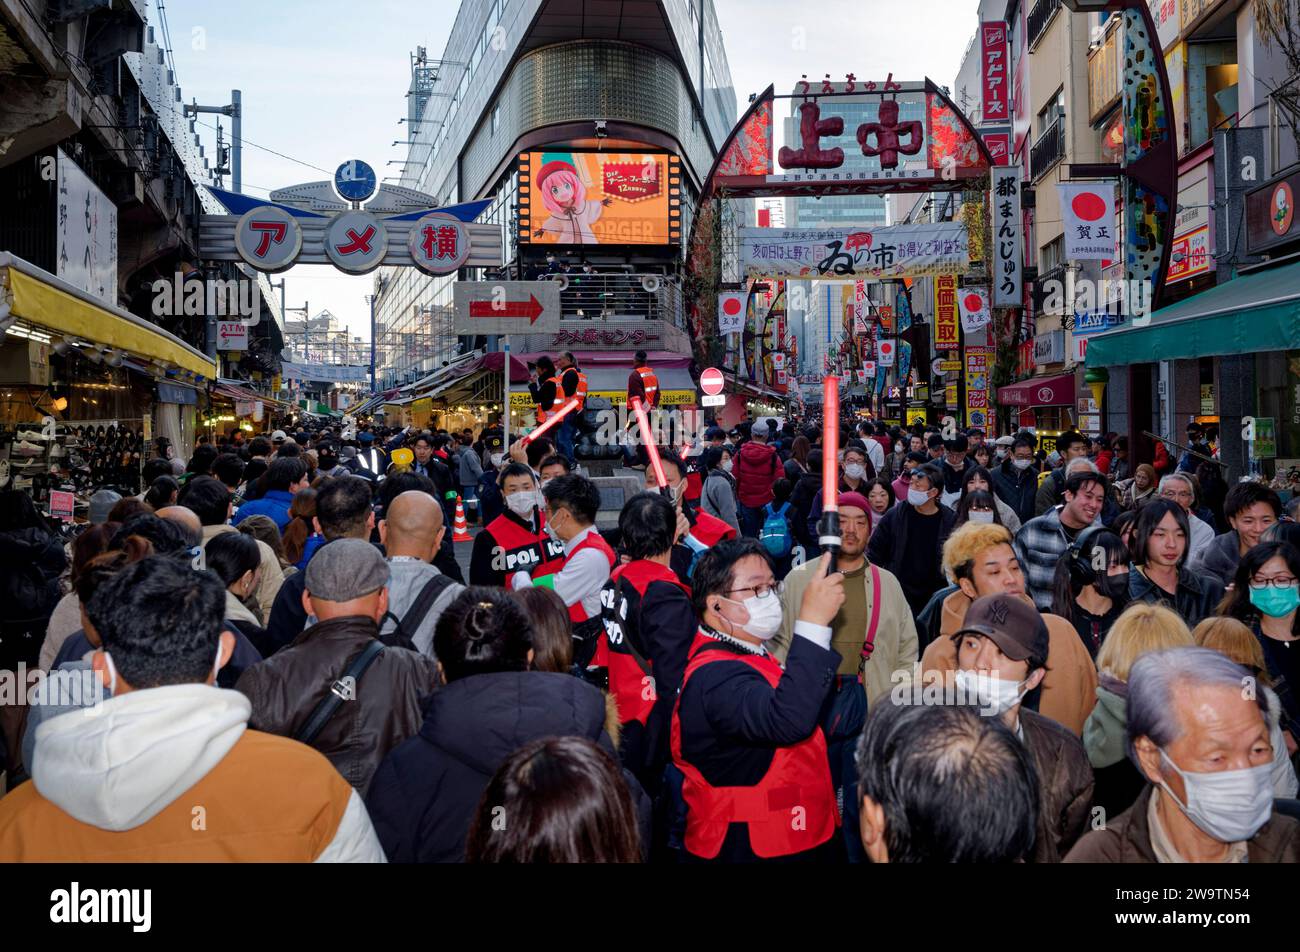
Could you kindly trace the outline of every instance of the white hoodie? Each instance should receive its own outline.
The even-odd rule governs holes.
[[[149,821],[204,777],[228,754],[247,728],[252,706],[244,694],[203,684],[184,684],[128,692],[105,701],[93,713],[85,709],[56,717],[38,726],[32,780],[41,795],[81,822],[111,831],[131,830]],[[385,857],[361,800],[353,790],[337,832],[317,861],[385,862]]]

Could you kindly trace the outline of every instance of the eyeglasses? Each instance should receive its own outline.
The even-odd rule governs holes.
[[[1268,579],[1261,579],[1257,577],[1253,577],[1250,582],[1251,587],[1262,589],[1271,587],[1281,589],[1285,589],[1296,585],[1297,579],[1291,576],[1278,576]]]
[[[778,597],[784,593],[784,586],[783,582],[776,582],[774,583],[729,590],[726,594],[731,594],[745,592],[753,592],[757,598],[765,598],[771,593],[775,593]]]

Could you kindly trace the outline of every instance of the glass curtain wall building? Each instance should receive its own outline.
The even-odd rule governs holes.
[[[395,184],[425,192],[443,205],[486,199],[490,203],[478,220],[499,225],[504,237],[505,266],[498,278],[522,278],[551,252],[606,271],[664,275],[666,290],[681,296],[674,279],[683,259],[682,247],[700,186],[737,116],[736,99],[712,0],[463,0],[446,47],[438,60],[421,48],[412,57],[412,78],[407,97],[408,153]],[[668,155],[680,159],[681,238],[675,243],[587,243],[570,249],[518,239],[521,155],[541,152],[541,160],[585,152]],[[375,276],[378,383],[385,390],[415,382],[476,347],[496,350],[496,340],[457,338],[453,332],[453,281],[486,278],[481,269],[463,269],[458,276],[432,277],[412,268],[383,268]],[[680,315],[680,303],[665,312]]]

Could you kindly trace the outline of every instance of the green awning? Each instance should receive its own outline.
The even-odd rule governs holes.
[[[1300,262],[1239,277],[1154,312],[1146,326],[1121,328],[1088,337],[1086,366],[1093,368],[1156,362],[1164,360],[1240,354],[1300,348]]]

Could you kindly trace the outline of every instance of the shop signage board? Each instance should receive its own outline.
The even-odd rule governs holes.
[[[558,332],[562,312],[559,284],[551,281],[518,282],[506,281],[457,282],[453,285],[455,318],[454,334],[463,335],[498,335],[524,333],[534,334]]]
[[[1281,245],[1286,245],[1300,240],[1300,215],[1296,215],[1296,202],[1300,195],[1300,170],[1282,177],[1276,178],[1249,192],[1246,197],[1246,216],[1247,250],[1250,254],[1257,254]]]
[[[741,265],[747,275],[779,278],[855,277],[877,279],[959,273],[969,264],[968,238],[964,225],[960,222],[855,228],[851,226],[815,229],[739,228]]]
[[[63,150],[56,149],[57,196],[55,225],[57,277],[113,306],[117,304],[118,223],[116,206]]]
[[[50,517],[67,522],[72,522],[75,512],[75,494],[71,492],[54,490],[49,495]]]
[[[958,327],[959,323],[959,312],[957,298],[956,275],[940,275],[934,279],[935,298],[934,341],[936,350],[956,350],[959,345]]]
[[[982,96],[982,121],[988,123],[1009,121],[1009,61],[1006,23],[1001,21],[987,21],[980,24]]]
[[[244,351],[249,348],[248,333],[248,326],[240,321],[218,321],[217,326],[217,350]]]
[[[1023,302],[1023,232],[1021,212],[1020,186],[1021,168],[1017,165],[992,168],[992,213],[994,270],[993,307],[1020,307]]]

